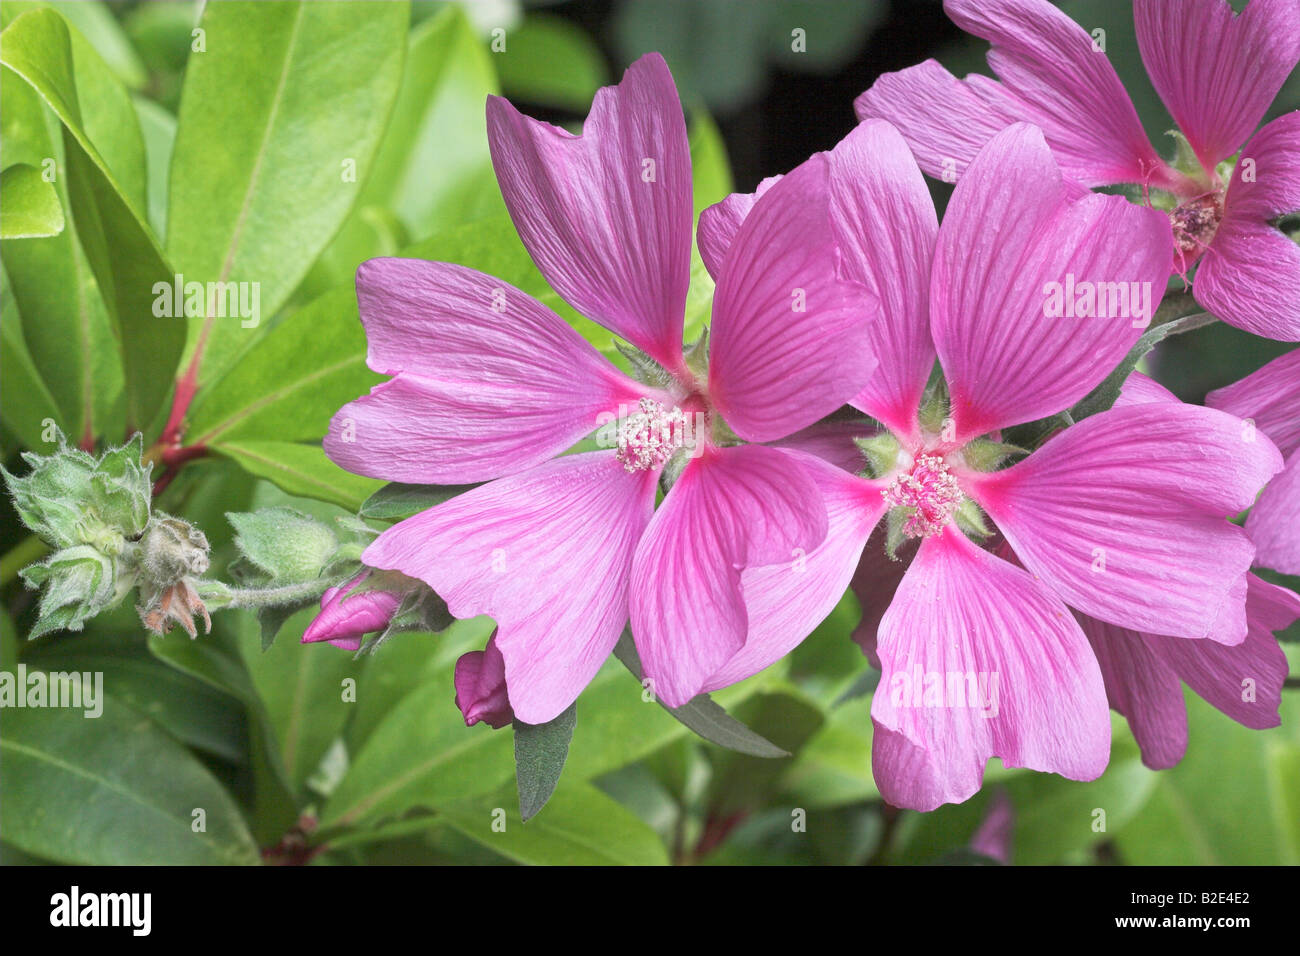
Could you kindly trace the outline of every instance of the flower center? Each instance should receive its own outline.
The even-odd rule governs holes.
[[[628,473],[663,467],[675,452],[691,443],[693,436],[690,419],[678,408],[667,409],[660,403],[648,398],[641,398],[639,402],[640,411],[625,418],[620,424],[616,457]]]
[[[949,471],[943,459],[933,455],[921,454],[916,459],[910,471],[896,475],[882,492],[886,506],[904,508],[908,516],[903,526],[904,533],[910,537],[928,537],[941,532],[964,497],[957,480]]]
[[[1224,209],[1222,192],[1216,191],[1186,201],[1177,206],[1170,214],[1175,246],[1180,256],[1184,261],[1196,259],[1209,245],[1223,217]]]

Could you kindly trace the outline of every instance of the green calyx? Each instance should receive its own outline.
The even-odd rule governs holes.
[[[854,442],[866,461],[866,476],[872,478],[881,478],[894,469],[902,446],[892,433],[883,432],[876,435],[864,438],[855,438]]]
[[[966,465],[974,470],[984,472],[994,471],[1012,457],[1029,454],[1028,450],[1013,444],[993,441],[989,439],[981,438],[970,442],[961,449],[962,458]]]

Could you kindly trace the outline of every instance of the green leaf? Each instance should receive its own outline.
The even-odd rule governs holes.
[[[359,512],[361,517],[379,520],[400,520],[447,501],[477,486],[473,485],[417,485],[397,483],[389,483],[370,496],[362,505]]]
[[[247,761],[247,728],[242,709],[234,697],[165,664],[148,653],[146,642],[137,635],[113,631],[64,637],[54,642],[36,645],[24,658],[26,664],[50,671],[102,672],[105,693],[152,720],[164,731],[181,742],[239,766]]]
[[[664,709],[677,720],[700,736],[729,750],[764,758],[789,757],[789,753],[753,731],[732,717],[707,694],[700,694],[682,707],[671,708],[661,703]],[[630,632],[625,631],[614,651],[617,657],[638,680],[642,680],[643,671]]]
[[[496,800],[479,800],[442,810],[440,817],[465,836],[508,858],[524,864],[578,866],[639,865],[667,865],[667,850],[655,832],[633,813],[589,784],[566,783],[556,790],[546,813],[526,824],[508,812],[514,797],[507,789],[496,795]]]
[[[88,40],[123,85],[133,90],[143,88],[148,78],[146,70],[125,32],[107,6],[97,0],[49,0],[49,5],[55,9]]]
[[[265,3],[236,0],[205,5],[202,22],[205,51],[192,53],[186,69],[171,169],[167,251],[185,281],[257,283],[260,313],[270,316],[279,309],[346,218],[364,181],[373,174],[372,161],[396,94],[401,74],[409,11],[406,3]],[[213,316],[202,316],[192,321],[186,355],[193,355],[202,341],[199,383],[214,380],[264,329]]]
[[[568,20],[552,15],[532,14],[526,17],[522,25],[508,32],[505,51],[495,54],[494,59],[507,97],[541,105],[580,112],[587,111],[597,89],[609,82],[609,74],[600,49],[585,31]]]
[[[248,760],[253,776],[253,830],[259,844],[274,843],[297,821],[298,810],[280,753],[278,739],[266,709],[238,655],[237,636],[232,639],[231,631],[240,625],[231,622],[233,615],[220,615],[214,621],[213,634],[202,640],[192,640],[182,635],[150,635],[147,640],[150,653],[164,663],[238,699],[245,707],[250,727]]]
[[[780,779],[790,768],[790,764],[738,753],[727,752],[718,755],[714,762],[714,778],[711,784],[710,806],[714,811],[726,814],[760,809],[777,786]],[[825,719],[819,707],[790,684],[773,692],[759,694],[744,702],[738,712],[744,716],[746,726],[755,728],[755,732],[780,741],[781,746],[791,753],[798,752],[809,738],[823,725]]]
[[[696,217],[706,208],[723,200],[733,191],[734,187],[724,139],[715,122],[709,114],[702,110],[694,110],[691,116],[688,133],[692,167],[693,191],[693,204]]]
[[[207,445],[239,439],[271,439],[284,442],[320,440],[327,431],[330,418],[343,404],[363,394],[381,379],[365,367],[365,338],[351,288],[331,292],[291,314],[267,334],[236,366],[212,385],[201,390],[192,405],[188,433],[193,444]]]
[[[139,121],[145,147],[147,174],[147,199],[148,221],[159,237],[165,236],[170,165],[176,132],[176,119],[171,113],[153,101],[142,97],[134,97],[133,102]]]
[[[300,793],[332,742],[339,734],[355,705],[344,697],[344,680],[359,677],[362,665],[347,652],[328,645],[302,646],[298,639],[318,609],[309,608],[296,613],[286,627],[292,639],[282,639],[264,652],[259,629],[248,621],[240,627],[239,640],[242,656],[278,740],[280,751],[291,785]]]
[[[458,5],[449,5],[412,29],[400,88],[389,125],[374,161],[374,174],[363,187],[364,203],[394,210],[412,237],[422,238],[457,224],[504,211],[487,146],[485,104],[488,95],[499,93],[493,61]]]
[[[62,430],[76,439],[103,433],[118,436],[124,427],[120,411],[122,370],[108,312],[77,239],[75,225],[67,213],[68,225],[57,237],[0,243],[6,274],[6,287],[18,312],[11,318],[21,325],[9,333],[21,337],[34,367],[57,409],[47,416],[57,422]],[[54,175],[66,214],[68,208],[62,140],[57,121],[30,86],[16,81],[0,82],[0,119],[5,160],[28,163]],[[13,13],[9,4],[0,7],[0,19]],[[7,395],[15,380],[0,381]],[[14,395],[24,391],[13,386]]]
[[[319,446],[277,441],[223,441],[213,445],[212,450],[235,461],[249,473],[271,481],[290,494],[331,502],[353,511],[357,510],[362,502],[380,486],[381,482],[346,472],[330,461]]]
[[[59,862],[89,865],[141,865],[251,864],[258,862],[258,850],[232,798],[209,772],[179,744],[144,717],[109,696],[99,719],[86,719],[80,711],[63,708],[8,710],[3,736],[0,740],[0,774],[5,782],[5,840],[22,850]],[[196,831],[197,810],[203,811],[205,830]]]
[[[536,815],[547,803],[559,781],[568,753],[576,722],[576,702],[551,721],[537,726],[514,720],[514,749],[520,817],[526,822]]]
[[[1140,813],[1126,823],[1119,821],[1112,826],[1116,847],[1125,863],[1140,865],[1294,865],[1300,862],[1300,835],[1296,794],[1300,792],[1300,695],[1284,689],[1281,710],[1281,726],[1262,731],[1242,727],[1187,691],[1189,738],[1186,756],[1177,766],[1156,775],[1153,792]]]
[[[57,235],[63,231],[65,222],[57,191],[52,183],[45,180],[36,167],[23,163],[8,166],[0,175],[0,239],[37,238]]]
[[[51,10],[39,9],[24,13],[7,26],[0,41],[0,62],[29,83],[62,122],[70,208],[77,233],[113,322],[125,374],[127,426],[148,422],[166,394],[184,339],[184,325],[174,320],[159,321],[154,314],[154,283],[170,280],[172,274],[152,233],[137,210],[143,202],[143,161],[113,168],[99,151],[82,121],[82,108],[75,76],[91,60],[84,53],[74,58],[74,49],[89,49],[74,43],[62,18]],[[98,81],[113,92],[85,104],[86,118],[102,116],[107,103],[124,102],[133,142],[143,154],[136,118],[124,91],[102,75]]]
[[[0,421],[18,436],[27,449],[52,450],[54,443],[45,441],[46,437],[53,438],[53,432],[47,425],[57,423],[60,413],[27,348],[20,325],[21,320],[11,292],[7,272],[0,267]]]
[[[479,726],[467,729],[452,694],[452,668],[449,663],[433,678],[406,695],[372,731],[344,777],[325,804],[321,816],[321,828],[348,827],[371,824],[400,815],[415,807],[437,809],[494,791],[510,781],[513,767],[511,735]]]

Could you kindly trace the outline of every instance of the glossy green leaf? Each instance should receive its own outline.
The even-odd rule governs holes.
[[[477,485],[417,485],[397,483],[389,483],[370,496],[361,506],[360,513],[361,517],[382,520],[399,520],[416,514],[474,488]]]
[[[28,449],[46,452],[54,450],[54,441],[46,442],[45,438],[55,439],[55,434],[49,425],[59,423],[60,412],[32,358],[23,337],[19,316],[6,271],[0,266],[0,419]]]
[[[110,115],[110,102],[125,103],[126,129],[141,158],[144,150],[129,99],[109,74],[100,76],[95,85],[100,94],[85,104],[87,122],[83,127],[81,89],[74,78],[92,58],[83,53],[88,44],[73,41],[63,19],[51,9],[36,9],[20,15],[7,26],[0,41],[0,61],[32,86],[62,123],[70,208],[80,242],[112,318],[125,375],[127,424],[148,422],[166,394],[184,339],[184,326],[179,320],[154,316],[154,282],[170,280],[171,271],[141,213],[144,192],[143,161],[114,166],[100,153],[91,135],[89,118]]]
[[[167,250],[177,270],[187,281],[257,283],[261,318],[275,314],[342,224],[372,170],[372,160],[395,98],[401,75],[409,13],[406,3],[264,3],[233,0],[205,5],[201,23],[204,51],[191,53],[186,70],[171,168]],[[203,341],[199,383],[213,380],[265,330],[228,317],[204,316],[192,318],[187,355]]]
[[[674,718],[703,738],[727,749],[752,756],[768,758],[788,757],[790,754],[733,718],[707,694],[701,694],[681,707],[673,708],[660,704]],[[625,632],[614,651],[616,655],[639,681],[642,677],[641,664],[629,632]]]
[[[161,662],[148,652],[145,642],[137,635],[113,631],[66,635],[53,642],[35,644],[25,659],[29,666],[39,666],[48,671],[85,671],[102,673],[106,693],[134,710],[152,719],[161,729],[183,743],[223,759],[230,764],[243,764],[247,758],[247,728],[242,709],[234,697]]]
[[[106,4],[95,0],[49,0],[49,5],[55,9],[88,40],[123,85],[134,90],[143,87],[147,80],[146,70],[125,32]]]
[[[345,403],[365,393],[381,379],[365,366],[365,336],[358,316],[355,296],[350,288],[332,292],[291,314],[267,334],[232,370],[194,398],[187,434],[192,443],[203,445],[244,439],[275,440],[284,442],[318,440],[325,435],[331,416]]]
[[[534,14],[526,17],[522,25],[507,32],[505,50],[495,54],[494,59],[506,96],[526,103],[584,112],[588,110],[597,89],[610,82],[609,73],[599,47],[587,33],[571,21],[552,15]]]
[[[32,240],[12,240],[0,246],[20,330],[25,349],[57,408],[52,417],[64,433],[77,439],[98,434],[119,435],[124,427],[121,416],[122,369],[109,315],[78,239],[68,206],[62,136],[58,122],[32,88],[11,75],[0,86],[0,118],[6,162],[24,162],[39,168],[44,176],[53,176],[68,223],[58,236]],[[8,20],[16,14],[9,3],[0,8],[0,19]],[[10,382],[0,382],[6,394],[11,392]]]
[[[329,460],[320,446],[279,441],[238,441],[219,441],[210,447],[214,452],[232,459],[251,474],[271,481],[290,494],[334,503],[354,511],[383,483],[346,472]]]
[[[513,805],[513,795],[508,789],[496,795],[496,800],[481,800],[448,808],[439,813],[442,819],[469,838],[507,858],[524,864],[583,866],[632,865],[667,865],[667,850],[655,832],[630,811],[589,784],[566,783],[557,788],[545,812],[526,824],[520,820]]]
[[[576,704],[571,704],[564,712],[545,724],[531,725],[514,720],[514,749],[518,801],[521,818],[525,823],[536,815],[547,803],[560,779],[569,750],[576,721]]]
[[[348,699],[344,681],[357,679],[363,665],[347,652],[327,644],[301,645],[299,639],[305,627],[315,616],[317,609],[309,608],[291,617],[278,641],[263,652],[260,631],[251,621],[240,628],[239,642],[244,661],[279,741],[281,755],[291,783],[299,793],[350,715],[355,703]]]
[[[0,776],[5,780],[4,839],[20,849],[59,862],[95,865],[166,864],[248,864],[258,862],[258,850],[232,798],[196,759],[148,719],[109,697],[99,718],[88,719],[79,711],[63,708],[7,710],[0,746]],[[198,829],[196,811],[202,811],[203,829]]]
[[[55,236],[63,231],[65,223],[62,207],[54,185],[42,178],[41,172],[35,167],[22,162],[8,167],[0,175],[0,239],[37,238]]]
[[[171,158],[176,132],[176,118],[164,108],[151,100],[137,96],[133,101],[138,117],[145,146],[147,177],[147,209],[149,223],[159,237],[165,236],[168,189]]]

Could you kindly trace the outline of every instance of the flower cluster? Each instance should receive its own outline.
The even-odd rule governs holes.
[[[1131,356],[1170,282],[1191,281],[1196,301],[1226,321],[1271,338],[1300,339],[1300,248],[1275,222],[1300,207],[1300,113],[1253,131],[1300,52],[1300,11],[1295,3],[1253,0],[1238,17],[1220,0],[1137,0],[1142,57],[1183,134],[1178,157],[1166,162],[1149,143],[1113,70],[1088,34],[1044,0],[947,0],[951,17],[994,45],[989,60],[1001,79],[955,79],[932,62],[884,77],[858,99],[859,124],[833,149],[702,212],[695,240],[716,288],[707,338],[682,343],[692,241],[691,164],[681,106],[665,61],[648,54],[597,96],[580,137],[524,116],[499,97],[488,101],[488,132],[497,179],[521,239],[550,286],[575,309],[630,345],[634,375],[615,367],[545,305],[498,279],[452,263],[370,259],[356,275],[370,368],[390,378],[337,412],[324,448],[346,470],[399,483],[475,486],[387,529],[364,549],[364,566],[424,584],[459,618],[489,614],[498,626],[489,644],[456,667],[456,698],[468,723],[546,723],[569,708],[629,627],[649,687],[669,707],[758,673],[799,645],[852,586],[864,607],[856,638],[883,675],[872,702],[874,774],[886,801],[925,810],[978,791],[988,758],[1086,781],[1102,774],[1110,753],[1110,707],[1126,715],[1149,766],[1173,765],[1187,746],[1181,683],[1248,727],[1273,726],[1287,663],[1272,634],[1300,616],[1300,597],[1255,575],[1254,566],[1300,574],[1300,365],[1295,351],[1195,406],[1132,370]],[[358,581],[327,592],[308,637],[357,646],[361,633],[384,630],[402,599],[381,586],[347,597]],[[957,183],[941,223],[922,172]],[[617,447],[574,448],[612,419]],[[1132,195],[1089,191],[1126,182]]]

